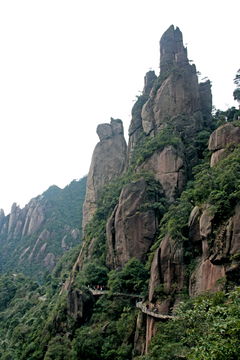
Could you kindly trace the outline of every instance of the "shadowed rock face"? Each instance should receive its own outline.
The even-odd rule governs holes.
[[[142,178],[135,182],[130,183],[122,190],[119,201],[119,205],[115,209],[107,224],[107,234],[108,248],[107,265],[112,268],[123,268],[126,263],[133,257],[137,258],[144,263],[147,258],[147,253],[156,238],[158,223],[154,210],[152,210],[150,206],[145,209],[140,209],[148,202],[148,198],[146,190],[147,185],[145,179]]]
[[[169,235],[167,234],[162,241],[159,248],[156,250],[152,264],[151,269],[151,275],[149,285],[149,302],[156,303],[156,298],[154,293],[157,286],[161,285],[164,290],[166,295],[166,299],[158,301],[158,309],[159,313],[164,314],[168,314],[169,310],[172,305],[169,297],[172,291],[181,291],[185,283],[186,277],[185,273],[184,256],[184,251],[182,245],[178,245],[178,244],[171,241]]]
[[[126,152],[126,142],[123,135],[123,128],[121,120],[115,120],[111,119],[111,124],[102,124],[97,127],[97,134],[99,135],[100,141],[96,146],[93,154],[87,182],[85,201],[83,207],[83,219],[82,226],[84,230],[86,225],[91,219],[96,209],[96,202],[100,195],[101,190],[106,183],[120,175],[122,173]]]
[[[67,314],[71,317],[72,317],[74,321],[80,325],[83,325],[91,316],[93,308],[94,302],[93,295],[89,292],[91,291],[86,290],[86,292],[83,292],[76,288],[75,289],[71,289],[68,291],[67,308]]]

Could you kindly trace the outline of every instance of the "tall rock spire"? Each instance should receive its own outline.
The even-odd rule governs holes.
[[[84,229],[86,225],[92,218],[97,207],[96,202],[104,185],[111,180],[117,177],[123,171],[123,167],[126,154],[126,142],[123,133],[123,128],[122,121],[118,119],[117,120],[111,119],[111,124],[100,124],[97,128],[97,133],[101,141],[96,146],[92,155],[92,159],[87,181],[86,194],[83,206],[83,217],[82,228]]]
[[[162,36],[160,42],[160,68],[161,74],[169,70],[173,65],[177,65],[179,67],[183,67],[188,65],[187,50],[183,45],[183,39],[182,34],[178,27],[175,30],[173,25],[171,25]]]

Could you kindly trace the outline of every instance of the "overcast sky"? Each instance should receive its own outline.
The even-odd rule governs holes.
[[[123,119],[126,141],[133,101],[143,88],[143,79],[146,72],[151,68],[159,75],[159,40],[166,29],[173,24],[179,27],[183,34],[183,41],[187,46],[189,59],[193,60],[202,75],[200,79],[206,76],[212,81],[213,105],[225,111],[230,106],[238,106],[232,95],[234,88],[233,79],[240,66],[239,33],[239,20],[240,2],[236,0],[224,2],[212,0],[196,2],[191,1],[123,0],[76,0],[0,0],[0,136],[0,208],[4,209],[6,216],[9,212],[14,201],[23,208],[30,199],[40,194],[53,184],[63,188],[74,179],[79,179],[88,173],[93,150],[98,140],[95,129],[99,123],[110,123],[110,117]]]

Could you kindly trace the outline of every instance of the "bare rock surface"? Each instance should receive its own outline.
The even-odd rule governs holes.
[[[176,243],[172,242],[168,234],[167,234],[162,241],[159,248],[156,250],[152,264],[151,271],[151,275],[149,285],[149,302],[155,303],[158,301],[158,309],[159,313],[164,314],[168,314],[171,305],[172,305],[169,297],[173,289],[173,284],[175,284],[175,290],[179,291],[183,288],[186,275],[185,274],[184,256],[184,252],[182,247]],[[157,286],[161,285],[165,292],[167,297],[166,299],[159,302],[154,293]]]
[[[218,150],[225,148],[229,143],[233,142],[237,144],[240,142],[240,129],[239,127],[235,127],[232,123],[226,123],[226,124],[220,127],[213,132],[210,137],[209,142],[209,150],[215,151]]]
[[[144,105],[142,109],[142,121],[143,129],[147,134],[157,127],[161,126],[166,120],[171,121],[171,119],[179,115],[185,116],[192,115],[196,129],[202,126],[203,120],[201,115],[200,118],[198,112],[201,108],[199,88],[195,65],[190,65],[187,56],[187,50],[183,45],[182,33],[178,28],[174,29],[174,26],[170,26],[168,30],[162,35],[160,42],[160,75],[159,84],[157,90],[152,91],[148,100]],[[161,76],[163,80],[160,82]]]
[[[176,194],[176,189],[178,189],[177,191],[181,192],[185,183],[185,176],[183,172],[184,168],[184,163],[183,159],[179,153],[171,145],[164,148],[163,152],[156,152],[149,158],[143,166],[143,168],[150,171],[154,173],[155,179],[159,181],[161,184],[165,193],[166,198],[171,202],[173,202]]]
[[[80,325],[84,325],[85,321],[89,319],[92,313],[94,302],[94,300],[92,294],[87,289],[84,293],[77,288],[72,289],[72,288],[68,291],[67,308],[67,314],[71,317],[72,317],[74,321]]]
[[[213,166],[224,156],[225,152],[225,148],[228,144],[233,143],[238,144],[240,141],[240,129],[239,127],[235,127],[232,123],[226,123],[225,125],[221,126],[212,133],[209,140],[209,150],[213,151],[211,158],[211,166]]]
[[[144,208],[144,205],[148,202],[148,198],[146,190],[147,185],[145,179],[142,178],[137,181],[129,184],[122,190],[119,201],[119,205],[115,209],[107,224],[107,235],[109,254],[108,252],[107,261],[108,265],[113,268],[123,268],[126,263],[133,257],[134,257],[145,263],[147,257],[147,253],[156,238],[158,223],[154,210],[149,207]]]
[[[188,224],[189,228],[189,239],[194,245],[202,240],[200,232],[200,227],[199,220],[201,212],[200,208],[197,206],[195,206],[192,211],[190,215]]]
[[[11,208],[9,223],[8,228],[8,235],[10,232],[16,224],[19,218],[21,210],[19,206],[18,207],[16,203],[13,203],[12,207]]]
[[[50,271],[52,271],[54,269],[55,265],[55,260],[54,262],[55,256],[53,253],[48,253],[44,259],[43,262],[46,268]]]
[[[0,233],[2,228],[2,227],[4,223],[5,217],[5,215],[3,209],[0,209]]]
[[[114,120],[112,119],[110,124],[102,124],[98,126],[97,131],[100,138],[100,142],[96,146],[93,154],[87,182],[85,201],[83,207],[83,220],[82,224],[83,230],[85,226],[91,219],[96,209],[96,202],[100,195],[101,190],[106,183],[120,175],[122,173],[123,169],[126,152],[126,142],[123,135],[123,128],[121,120]]]
[[[209,259],[208,259],[199,266],[197,266],[197,267],[193,274],[191,275],[189,289],[189,295],[191,296],[195,296],[207,290],[215,291],[219,289],[218,288],[215,282],[224,276],[225,276],[225,271],[224,266],[220,265],[213,265]]]
[[[50,232],[45,229],[44,229],[42,233],[41,233],[37,239],[37,240],[28,258],[29,261],[30,259],[35,257],[37,253],[37,252],[44,242],[49,238],[50,234]]]

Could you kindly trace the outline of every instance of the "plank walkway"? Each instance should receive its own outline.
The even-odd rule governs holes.
[[[155,318],[164,319],[172,319],[175,317],[171,315],[167,315],[159,314],[155,312],[148,309],[146,309],[148,308],[141,303],[143,302],[137,302],[136,307],[141,309],[143,313],[147,314]]]
[[[113,295],[117,295],[130,297],[134,298],[143,299],[143,296],[142,296],[138,294],[121,293],[113,293]],[[89,290],[92,294],[93,295],[99,295],[108,294],[109,291],[107,290],[98,290],[90,288],[88,288]]]
[[[147,308],[147,307],[143,305],[141,301],[136,303],[136,307],[140,309],[141,309],[142,312],[155,318],[167,320],[169,319],[173,319],[175,317],[171,315],[166,315],[157,313],[148,309]],[[92,295],[99,296],[99,295],[108,294],[109,291],[107,290],[98,290],[90,288],[87,288],[91,291]],[[142,298],[143,300],[143,296],[137,294],[121,293],[115,293],[112,295],[118,295],[136,298]]]

